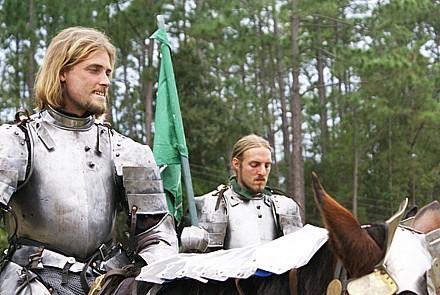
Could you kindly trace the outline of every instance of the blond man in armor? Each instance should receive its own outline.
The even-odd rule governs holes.
[[[0,126],[0,205],[10,237],[10,246],[0,263],[0,294],[88,294],[92,282],[98,276],[133,263],[140,265],[177,253],[177,240],[172,216],[168,212],[159,171],[149,147],[135,142],[111,129],[108,125],[97,121],[96,117],[105,113],[111,77],[115,61],[115,49],[105,34],[92,28],[72,27],[62,31],[52,39],[36,78],[35,95],[39,111],[31,116],[17,115],[17,123]],[[128,214],[130,256],[114,240],[117,208],[122,208]]]
[[[221,185],[215,190],[196,199],[196,205],[199,223],[199,227],[185,227],[182,233],[181,241],[184,251],[204,252],[222,248],[227,249],[247,246],[267,242],[288,233],[293,232],[302,227],[302,223],[298,204],[292,199],[266,186],[272,165],[272,149],[268,141],[257,135],[252,134],[243,137],[236,142],[233,147],[231,161],[231,166],[235,173],[230,179],[229,186]]]

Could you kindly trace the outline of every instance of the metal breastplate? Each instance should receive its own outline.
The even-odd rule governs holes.
[[[228,223],[224,247],[226,249],[248,246],[254,244],[259,244],[274,240],[278,236],[270,199],[267,195],[257,199],[247,200],[240,199],[231,189],[224,192],[228,214]]]
[[[10,204],[18,217],[17,237],[31,239],[48,245],[49,248],[80,258],[86,258],[96,251],[101,244],[110,240],[114,225],[115,213],[115,189],[110,141],[107,129],[94,123],[93,118],[81,119],[70,118],[53,111],[42,111],[41,116],[27,126],[33,141],[32,173],[26,184],[12,196]],[[10,215],[7,221],[10,232],[15,228],[14,221]]]
[[[407,291],[411,291],[417,294],[422,295],[427,294],[427,284],[425,275],[431,266],[432,258],[428,249],[428,244],[425,240],[425,235],[414,232],[404,228],[398,227],[392,242],[385,264],[386,269],[390,275],[394,280],[399,288],[399,292]]]

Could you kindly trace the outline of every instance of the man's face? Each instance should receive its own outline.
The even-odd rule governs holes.
[[[263,192],[262,191],[266,185],[269,175],[272,161],[271,156],[271,152],[268,148],[262,147],[248,149],[244,152],[242,160],[235,158],[232,159],[232,164],[235,171],[236,171],[238,183],[243,187],[247,188],[250,192],[255,193]]]
[[[111,67],[109,55],[105,50],[98,50],[89,55],[87,59],[77,64],[60,74],[60,79],[64,84],[63,98],[65,111],[82,117],[86,112],[97,115],[103,114],[106,110],[106,99],[110,82]]]

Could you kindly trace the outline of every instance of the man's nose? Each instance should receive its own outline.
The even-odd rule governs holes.
[[[106,73],[104,73],[102,75],[101,74],[100,85],[109,86],[110,84],[110,79]]]
[[[268,171],[266,167],[264,165],[260,165],[262,166],[259,166],[258,173],[261,175],[267,175]]]

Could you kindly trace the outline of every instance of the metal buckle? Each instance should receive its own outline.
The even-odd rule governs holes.
[[[107,246],[104,244],[102,244],[99,248],[100,254],[103,261],[107,260],[109,257],[109,252]]]
[[[31,254],[28,259],[29,265],[31,269],[42,269],[44,268],[42,262],[42,253],[44,249],[43,248],[39,248],[37,253]]]

